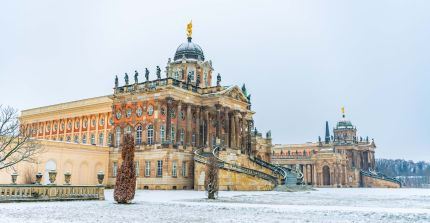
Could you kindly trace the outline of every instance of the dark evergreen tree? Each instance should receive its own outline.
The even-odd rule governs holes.
[[[114,198],[117,203],[123,204],[130,203],[133,199],[135,194],[136,180],[136,173],[134,161],[134,155],[135,151],[134,138],[129,134],[124,135],[124,140],[121,153],[122,163],[118,171],[118,172],[114,189]]]

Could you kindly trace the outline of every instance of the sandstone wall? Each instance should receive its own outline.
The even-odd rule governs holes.
[[[400,188],[400,185],[391,181],[374,178],[366,176],[362,176],[363,182],[363,186],[366,187],[384,188]]]

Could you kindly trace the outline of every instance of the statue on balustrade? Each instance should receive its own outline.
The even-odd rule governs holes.
[[[156,70],[157,68],[156,76],[157,74],[157,79],[161,79],[161,70],[159,66],[157,66]]]
[[[134,79],[136,85],[138,82],[138,73],[136,69],[135,72]]]
[[[125,73],[125,78],[124,76],[125,81],[125,85],[129,85],[129,78],[127,73]]]
[[[269,139],[271,138],[271,130],[269,130],[266,134],[266,138]]]
[[[218,87],[222,85],[220,85],[221,81],[221,77],[220,73],[218,73],[217,78],[217,85]]]
[[[115,77],[115,89],[118,88],[119,83],[117,74]]]
[[[149,81],[149,71],[146,67],[145,69],[145,77],[146,81]]]

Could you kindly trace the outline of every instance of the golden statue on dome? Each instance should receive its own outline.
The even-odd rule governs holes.
[[[190,39],[192,35],[192,21],[191,19],[190,23],[187,24],[187,35]]]

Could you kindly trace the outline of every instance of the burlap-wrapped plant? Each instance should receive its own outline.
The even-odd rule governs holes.
[[[123,141],[121,156],[123,161],[121,165],[118,170],[116,181],[114,189],[114,198],[117,203],[122,204],[130,203],[133,199],[135,194],[136,180],[136,175],[134,161],[134,154],[135,150],[134,139],[129,133],[124,136],[124,143]]]
[[[209,158],[209,162],[206,167],[205,182],[205,187],[207,192],[208,198],[209,199],[215,199],[218,193],[218,173],[219,169],[217,157],[212,156]]]

